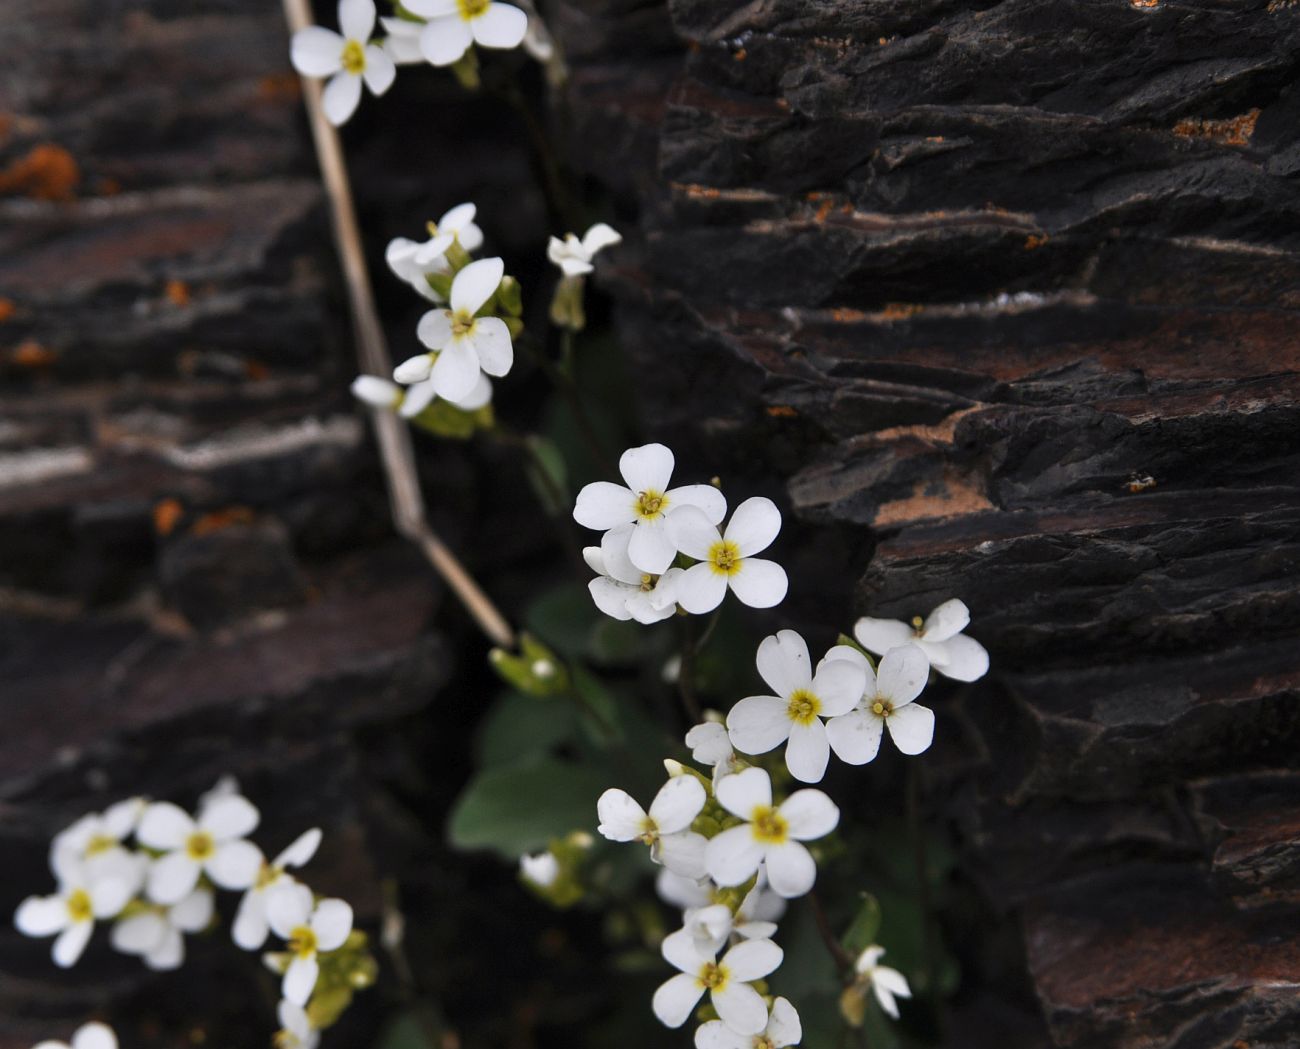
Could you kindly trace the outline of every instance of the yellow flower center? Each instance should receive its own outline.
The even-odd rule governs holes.
[[[648,592],[654,589],[656,577],[647,573],[642,573],[640,583],[640,590],[644,592]]]
[[[759,1035],[754,1038],[752,1045],[752,1049],[775,1049],[774,1043],[765,1035]]]
[[[118,843],[116,839],[108,835],[100,834],[92,837],[86,846],[85,852],[87,856],[92,856],[106,851],[115,847]]]
[[[871,706],[872,713],[880,717],[885,718],[889,717],[894,711],[894,706],[890,700],[881,696],[877,696]]]
[[[84,889],[76,889],[67,898],[66,905],[70,918],[74,923],[88,921],[93,918],[93,904],[89,894]]]
[[[365,70],[366,62],[364,47],[359,41],[349,40],[345,45],[341,58],[342,65],[345,71],[353,75],[359,75]]]
[[[646,490],[638,493],[634,509],[637,516],[643,519],[652,519],[662,515],[668,503],[667,496],[663,493],[653,490]]]
[[[786,841],[788,837],[788,822],[777,810],[769,806],[760,806],[755,809],[752,815],[752,831],[755,838],[760,841],[771,844],[780,844]]]
[[[490,0],[458,0],[458,5],[462,18],[468,21],[481,16],[488,10]]]
[[[288,950],[302,957],[313,955],[317,950],[317,938],[315,932],[309,926],[301,925],[293,928],[287,942]]]
[[[215,851],[215,843],[211,834],[205,831],[197,831],[189,836],[185,845],[186,854],[193,860],[201,862],[211,857]]]
[[[921,636],[923,632],[924,620],[921,616],[914,616],[911,621],[911,625],[915,636]]]
[[[821,709],[821,703],[818,697],[812,693],[801,689],[795,691],[790,697],[787,710],[787,714],[790,720],[802,725],[809,725],[817,716]]]
[[[729,970],[724,966],[715,962],[711,962],[704,965],[698,974],[698,981],[704,989],[715,992],[725,989],[729,979]]]
[[[733,575],[740,570],[742,563],[741,553],[736,543],[723,539],[713,544],[709,550],[708,559],[715,573],[728,576]]]
[[[259,871],[254,887],[257,889],[265,889],[277,881],[283,872],[280,868],[271,865],[264,862]]]
[[[453,336],[463,336],[469,334],[473,330],[475,322],[474,316],[466,311],[461,310],[452,315],[452,330]]]
[[[642,830],[639,840],[645,844],[649,845],[653,845],[658,841],[659,833],[657,826],[653,819],[648,816],[642,820],[641,828]]]

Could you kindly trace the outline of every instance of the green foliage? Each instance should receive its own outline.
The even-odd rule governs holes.
[[[876,897],[869,893],[860,893],[861,902],[851,922],[841,940],[842,945],[847,953],[855,959],[868,947],[875,943],[881,926],[882,914],[880,905]]]
[[[479,430],[492,428],[495,419],[491,403],[472,411],[467,411],[442,398],[437,398],[411,421],[416,425],[428,432],[440,437],[459,440],[466,440]]]
[[[495,647],[489,653],[489,663],[504,681],[525,694],[540,697],[560,695],[568,691],[571,683],[569,673],[563,661],[549,648],[530,634],[520,634],[518,655]]]
[[[567,468],[562,454],[554,442],[540,435],[529,435],[525,440],[529,454],[524,463],[525,476],[545,513],[552,517],[565,517],[572,511],[572,498],[568,484]]]

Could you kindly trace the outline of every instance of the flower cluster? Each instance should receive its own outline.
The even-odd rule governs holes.
[[[315,1047],[320,1029],[331,1024],[350,1002],[352,990],[373,983],[373,961],[366,952],[364,935],[354,931],[351,907],[340,899],[319,899],[290,873],[309,862],[321,842],[321,831],[311,828],[270,861],[248,837],[260,824],[260,812],[228,779],[203,796],[194,815],[170,802],[131,798],[82,817],[53,838],[49,862],[58,887],[52,895],[27,897],[15,912],[15,925],[25,936],[54,937],[52,958],[61,968],[75,965],[91,939],[96,923],[111,923],[109,942],[119,952],[137,956],[152,970],[173,970],[184,964],[185,938],[208,931],[214,923],[216,889],[241,892],[232,931],[233,941],[244,950],[260,950],[273,932],[286,949],[266,955],[267,964],[282,974],[281,1045]],[[93,1023],[76,1032],[72,1049],[114,1049],[116,1042],[108,1028]]]
[[[33,1049],[118,1049],[118,1042],[114,1031],[104,1023],[92,1022],[83,1025],[75,1032],[70,1043],[48,1040],[38,1043]]]

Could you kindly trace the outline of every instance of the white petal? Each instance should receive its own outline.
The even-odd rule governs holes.
[[[402,6],[412,13],[426,20],[455,15],[460,21],[458,0],[410,0],[410,2],[403,2]]]
[[[659,791],[650,806],[649,815],[661,834],[670,834],[687,829],[702,809],[707,799],[704,787],[694,776],[684,774],[669,779]]]
[[[791,630],[782,630],[763,639],[757,651],[756,663],[759,674],[778,696],[788,699],[794,691],[809,688],[812,679],[811,663],[806,643],[799,634]]]
[[[590,227],[582,237],[581,244],[583,250],[589,258],[602,249],[622,242],[623,236],[606,223],[597,223]]]
[[[115,923],[110,934],[110,942],[113,948],[122,953],[136,955],[146,954],[158,948],[170,931],[166,919],[156,912],[147,912]]]
[[[147,884],[147,895],[156,902],[166,904],[178,902],[192,891],[197,883],[201,870],[201,865],[180,850],[161,857],[152,863],[149,870]]]
[[[652,1007],[655,1015],[666,1027],[679,1028],[686,1022],[703,993],[703,988],[694,975],[678,974],[667,981],[656,990],[652,1000]]]
[[[732,886],[742,884],[754,875],[764,858],[765,846],[755,838],[749,824],[726,829],[708,841],[705,858],[707,873],[719,886]],[[724,779],[718,784],[719,788],[738,777],[741,773]]]
[[[116,877],[96,878],[90,889],[91,904],[94,916],[101,919],[115,917],[120,913],[135,894],[135,878],[129,881]]]
[[[453,334],[453,324],[451,314],[446,310],[428,310],[421,318],[417,326],[417,336],[421,343],[432,350],[439,351],[450,342]],[[428,374],[427,370],[421,375],[413,375],[410,379],[399,374],[404,363],[393,376],[400,382],[418,381]],[[420,358],[411,358],[412,361]]]
[[[728,941],[734,926],[731,910],[725,903],[690,909],[683,916],[683,931],[689,935],[701,953],[707,954],[710,959]],[[691,968],[678,966],[688,972],[697,971]]]
[[[328,82],[322,95],[322,106],[328,121],[336,127],[345,123],[357,109],[362,93],[362,78],[344,71],[335,74]]]
[[[783,802],[778,811],[787,822],[790,836],[797,840],[815,840],[833,831],[838,824],[840,814],[838,809],[826,794],[817,789],[802,789],[795,792]]]
[[[720,1018],[735,1031],[752,1036],[761,1032],[767,1022],[767,1008],[762,998],[755,989],[748,984],[731,980],[720,990],[712,992],[711,1000]]]
[[[416,31],[414,35],[392,34],[384,39],[381,46],[396,65],[410,65],[423,63],[425,59],[419,48],[418,32],[422,29],[422,23],[407,22],[401,19],[389,19],[385,18],[380,20],[386,24],[390,22],[402,22],[413,27]]]
[[[960,599],[951,599],[936,607],[925,620],[921,631],[923,639],[930,642],[942,642],[961,632],[969,624],[970,616],[967,606]]]
[[[135,797],[111,805],[103,814],[103,824],[105,832],[114,839],[120,842],[133,832],[146,806],[143,798]],[[102,1027],[103,1025],[93,1024],[89,1027]]]
[[[696,1030],[694,1043],[697,1049],[752,1049],[753,1038],[733,1031],[720,1020],[713,1020],[703,1024]]]
[[[421,268],[419,275],[423,276],[426,267],[436,267],[442,271],[446,265],[444,254],[456,240],[455,235],[449,232],[445,233],[440,232],[422,244],[418,246],[413,257],[416,264]]]
[[[656,876],[656,890],[661,899],[665,902],[683,909],[708,905],[711,898],[707,884],[694,879],[685,878],[666,869],[661,869]]]
[[[405,419],[412,419],[422,413],[438,396],[437,388],[438,383],[431,377],[421,382],[415,383],[407,388],[403,395],[398,414]]]
[[[475,322],[470,338],[482,369],[487,374],[496,377],[504,376],[509,372],[513,362],[513,349],[509,330],[504,321],[496,317],[482,317]]]
[[[72,1041],[72,1049],[118,1049],[118,1042],[113,1030],[103,1023],[93,1022],[84,1025],[77,1030]]]
[[[296,1005],[305,1006],[315,987],[319,974],[319,964],[315,955],[309,956],[295,956],[286,971],[282,983],[282,993],[284,998]]]
[[[945,664],[935,663],[935,669],[941,674],[952,679],[965,682],[977,680],[987,673],[989,666],[989,656],[987,651],[978,641],[964,634],[959,634],[942,643],[941,646],[948,658]]]
[[[778,968],[783,958],[783,950],[771,940],[759,939],[740,943],[727,952],[721,961],[730,971],[732,979],[744,982],[750,982],[766,977]]]
[[[612,841],[626,842],[639,838],[644,832],[644,825],[647,815],[644,809],[622,789],[610,788],[602,794],[597,803],[597,811],[599,822],[598,830],[601,835]]]
[[[282,939],[287,940],[296,927],[306,925],[310,918],[313,902],[311,890],[304,885],[293,883],[273,889],[267,896],[266,909],[268,922],[272,930]]]
[[[168,802],[159,802],[150,805],[145,811],[136,833],[141,844],[154,849],[169,850],[181,847],[196,827],[190,816],[177,806]]]
[[[473,42],[473,37],[469,25],[457,14],[432,19],[424,28],[419,39],[420,49],[426,60],[437,66],[446,66],[455,63],[462,57]]]
[[[748,820],[752,818],[755,809],[768,808],[772,805],[772,791],[770,778],[765,770],[758,768],[748,768],[726,778],[719,783],[716,791],[717,801],[729,812],[742,819]]]
[[[710,522],[705,512],[698,507],[690,505],[673,508],[674,504],[670,499],[666,524],[673,543],[678,550],[700,561],[706,561],[714,545],[720,542],[722,537],[715,525]]]
[[[811,690],[818,698],[821,704],[820,715],[824,717],[834,717],[847,713],[855,707],[863,695],[867,678],[862,666],[843,660],[828,660],[820,664],[811,684]]]
[[[889,967],[877,966],[872,973],[872,982],[874,987],[887,989],[891,994],[904,998],[912,997],[908,982],[901,972]]]
[[[696,879],[704,877],[707,871],[706,860],[707,839],[697,833],[686,831],[661,836],[652,852],[652,857],[664,866],[683,877]]]
[[[771,696],[750,696],[737,702],[727,716],[727,726],[731,742],[735,749],[746,754],[759,754],[768,752],[788,739],[793,725],[788,713],[788,701]]]
[[[875,675],[872,665],[865,655],[855,647],[848,645],[838,645],[831,648],[818,666],[818,671],[825,664],[832,661],[841,661],[850,662],[861,670],[865,678],[863,690],[863,694],[875,695]]]
[[[781,1049],[798,1044],[802,1038],[801,1020],[794,1006],[785,997],[777,997],[773,1002],[767,1027],[766,1034],[775,1049]]]
[[[682,928],[665,937],[661,946],[662,957],[681,972],[694,976],[706,964],[713,961],[716,951],[708,951],[702,950],[698,940],[688,929]]]
[[[726,512],[726,500],[720,490],[710,484],[698,484],[678,487],[668,491],[670,508],[688,506],[694,507],[702,512],[710,523],[715,526],[719,525]]]
[[[320,900],[311,919],[311,927],[316,935],[319,950],[328,952],[335,950],[342,946],[352,931],[354,918],[352,908],[346,901],[334,898]]]
[[[427,380],[431,372],[435,359],[432,354],[422,353],[404,361],[394,369],[393,377],[396,382],[407,384],[419,383]]]
[[[457,273],[453,281],[450,294],[450,305],[454,311],[474,314],[487,303],[496,291],[504,275],[504,264],[501,258],[495,257],[478,260],[467,265]]]
[[[144,956],[145,963],[151,969],[158,971],[170,971],[180,967],[184,959],[184,944],[182,934],[177,930],[168,928],[163,938],[157,947]]]
[[[692,750],[692,756],[695,761],[712,766],[728,758],[732,752],[732,747],[726,727],[718,722],[706,722],[695,726],[686,734],[685,745]]]
[[[785,570],[773,561],[756,558],[745,558],[740,563],[740,569],[728,578],[727,582],[733,592],[742,603],[752,608],[770,608],[780,603],[785,597],[788,590],[788,579]]]
[[[779,895],[788,899],[804,895],[812,888],[816,877],[816,865],[808,851],[799,841],[789,841],[781,845],[767,849],[766,868],[772,889]]]
[[[14,920],[16,928],[25,935],[31,937],[46,937],[66,928],[71,919],[69,914],[66,900],[60,896],[51,896],[41,897],[31,896],[22,901],[16,912]]]
[[[366,404],[377,408],[390,409],[396,406],[402,395],[401,387],[389,380],[380,377],[368,375],[359,375],[352,381],[351,390],[354,397]]]
[[[506,49],[517,47],[527,31],[528,19],[525,13],[518,8],[500,2],[491,2],[484,14],[470,21],[470,27],[476,42],[482,46],[493,48]]]
[[[340,0],[338,7],[339,24],[343,34],[347,39],[364,43],[369,41],[376,19],[376,12],[373,0]]]
[[[473,391],[480,373],[477,357],[467,340],[453,337],[438,356],[430,373],[430,378],[435,384],[439,395],[453,402]]]
[[[214,911],[214,894],[208,889],[198,889],[170,909],[169,921],[176,928],[187,933],[196,933],[205,930],[211,923]]]
[[[620,457],[619,472],[633,493],[648,491],[666,494],[675,462],[672,451],[660,443],[652,443],[627,449]]]
[[[437,222],[437,228],[442,232],[458,234],[461,229],[472,223],[476,215],[476,205],[470,201],[456,205],[443,214]]]
[[[930,662],[920,648],[913,643],[891,649],[884,655],[879,664],[876,682],[876,693],[892,702],[894,707],[901,707],[912,702],[924,688],[929,676]]]
[[[92,935],[93,923],[88,921],[81,921],[68,926],[55,940],[52,950],[52,957],[56,965],[62,968],[71,967],[81,956]]]
[[[913,703],[895,710],[886,720],[886,725],[895,744],[903,754],[914,755],[924,752],[931,744],[933,739],[935,718],[933,711],[926,707]]]
[[[817,717],[807,724],[792,723],[785,756],[787,767],[794,778],[804,783],[817,783],[822,779],[829,761],[829,748],[824,725]]]
[[[319,26],[311,26],[294,33],[291,45],[291,61],[294,67],[301,75],[309,77],[324,77],[333,75],[342,69],[342,53],[346,42],[340,34]]]
[[[770,939],[778,930],[778,926],[775,922],[767,921],[750,921],[736,925],[735,933],[744,939]]]
[[[628,549],[635,525],[624,523],[610,529],[602,538],[599,550],[605,574],[622,583],[640,588],[645,573],[634,565],[628,555]],[[620,489],[625,497],[629,494],[626,489]]]
[[[246,889],[254,884],[265,860],[258,847],[242,839],[220,843],[213,856],[205,863],[205,868],[212,881],[222,888],[234,890]]]
[[[473,412],[485,406],[492,400],[493,390],[492,384],[486,375],[480,373],[473,388],[463,397],[455,399],[452,403],[457,407],[465,411]]]
[[[873,981],[872,990],[883,1011],[893,1019],[899,1019],[899,1012],[892,993],[889,989]]]
[[[256,807],[241,795],[227,795],[212,801],[202,810],[197,821],[199,826],[210,833],[216,841],[226,841],[247,836],[258,826],[260,815]]]
[[[654,519],[643,519],[637,522],[633,530],[628,548],[628,555],[633,564],[644,572],[656,575],[663,574],[671,564],[677,552],[677,548],[670,537],[663,517]]]
[[[635,517],[633,506],[636,496],[626,488],[607,481],[597,481],[584,486],[578,494],[573,514],[575,521],[584,527],[601,530],[611,529],[621,524],[629,524]]]
[[[826,731],[830,746],[841,760],[852,765],[860,765],[870,762],[878,753],[885,720],[864,710],[859,709],[826,722]]]
[[[571,278],[583,276],[594,271],[594,267],[590,262],[572,257],[562,257],[557,263],[566,278]],[[579,283],[579,287],[583,286]]]
[[[725,538],[737,544],[743,557],[749,557],[767,548],[774,541],[781,527],[781,515],[774,502],[764,497],[751,497],[742,502],[734,511],[725,531]]]
[[[689,613],[698,615],[710,612],[721,604],[727,592],[728,577],[718,572],[708,563],[700,563],[691,566],[674,579],[673,595],[676,601]]]
[[[383,95],[392,86],[396,76],[396,64],[388,52],[379,45],[370,45],[365,48],[365,64],[362,75],[366,85],[375,96]]]
[[[263,946],[270,931],[266,916],[264,893],[254,891],[246,893],[242,898],[232,928],[232,938],[236,945],[245,950],[258,950]]]
[[[628,599],[634,591],[628,586],[602,576],[589,581],[588,588],[597,608],[606,615],[620,621],[628,621],[633,617],[628,608]]]
[[[883,655],[891,648],[908,643],[916,638],[914,632],[909,624],[896,620],[890,620],[862,617],[854,625],[854,637],[868,651],[878,655]]]

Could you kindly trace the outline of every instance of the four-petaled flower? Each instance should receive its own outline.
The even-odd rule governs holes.
[[[33,1049],[118,1049],[118,1042],[113,1030],[103,1023],[93,1022],[84,1025],[77,1029],[73,1036],[70,1044],[54,1040],[48,1040],[38,1043]]]
[[[246,950],[256,950],[262,947],[268,935],[267,902],[272,891],[282,886],[294,884],[294,877],[288,873],[290,868],[297,869],[309,862],[318,849],[322,836],[320,828],[312,828],[302,834],[270,862],[263,861],[255,881],[247,890],[241,899],[232,928],[232,938],[237,945]]]
[[[669,576],[658,576],[638,570],[628,557],[626,550],[613,543],[607,552],[596,546],[583,548],[583,557],[589,567],[597,573],[597,577],[589,582],[588,587],[594,602],[600,611],[620,621],[633,619],[642,624],[650,624],[669,618],[675,614],[675,606],[664,582]]]
[[[855,969],[861,982],[867,983],[871,988],[882,1009],[895,1020],[900,1017],[895,997],[911,998],[911,991],[906,977],[896,969],[879,965],[879,960],[885,952],[884,948],[874,945],[865,949],[855,963]]]
[[[56,835],[51,846],[51,867],[57,871],[55,856],[64,852],[77,860],[91,860],[108,854],[124,856],[123,842],[133,833],[146,806],[144,798],[135,797],[111,805],[102,813],[87,814]]]
[[[459,61],[472,44],[499,49],[513,49],[521,43],[527,30],[528,16],[518,8],[492,0],[405,0],[403,7],[428,21],[419,38],[420,49],[426,60],[437,66],[447,66]]]
[[[588,229],[580,240],[574,233],[568,233],[563,240],[553,236],[548,241],[547,258],[558,267],[566,277],[580,276],[593,272],[592,260],[595,254],[606,247],[621,243],[623,237],[607,223],[597,223]]]
[[[696,1049],[784,1049],[798,1044],[802,1036],[801,1021],[795,1008],[785,997],[777,997],[773,1002],[767,1025],[761,1032],[751,1035],[738,1033],[719,1020],[708,1021],[696,1029],[695,1040]]]
[[[924,654],[933,668],[942,675],[958,681],[968,682],[976,680],[988,672],[989,655],[980,643],[962,633],[970,619],[968,607],[958,599],[951,599],[938,606],[923,620],[918,616],[910,622],[862,617],[855,623],[854,636],[863,647],[874,654],[882,656],[895,647],[910,643],[915,644]]]
[[[716,788],[716,800],[728,811],[746,822],[723,831],[706,844],[706,866],[708,874],[720,886],[742,885],[764,864],[772,891],[787,899],[806,894],[813,886],[816,875],[815,861],[802,842],[824,837],[838,825],[839,810],[824,793],[815,789],[802,789],[789,796],[779,807],[774,807],[770,779],[765,770],[751,767],[722,780]]]
[[[706,721],[691,728],[686,734],[685,743],[692,751],[693,760],[713,768],[712,779],[715,790],[718,781],[723,777],[738,771],[740,766],[725,725],[717,721]]]
[[[346,942],[352,930],[353,914],[351,907],[341,899],[323,899],[313,903],[312,890],[299,883],[276,888],[269,896],[266,905],[266,914],[271,928],[287,945],[288,964],[284,972],[281,992],[284,998],[295,1005],[304,1006],[312,993],[319,975],[318,954],[337,950]]]
[[[471,203],[464,203],[450,209],[437,222],[428,224],[429,239],[421,243],[404,237],[391,239],[386,250],[386,261],[393,273],[407,283],[423,297],[438,304],[445,301],[426,278],[431,275],[449,276],[451,272],[451,265],[445,254],[456,243],[466,252],[475,252],[483,243],[483,232],[474,222],[476,207]]]
[[[236,793],[214,797],[200,809],[197,821],[171,802],[154,802],[145,810],[136,833],[141,844],[164,853],[149,868],[147,891],[152,901],[163,904],[176,903],[191,893],[203,872],[220,888],[241,890],[253,885],[263,860],[260,849],[243,838],[257,828],[260,818],[258,811],[248,800]]]
[[[360,101],[363,80],[373,94],[382,96],[395,80],[396,69],[392,58],[381,46],[369,43],[376,18],[374,0],[340,0],[337,13],[342,34],[319,26],[307,27],[294,34],[291,46],[291,61],[301,75],[317,78],[331,77],[323,93],[322,103],[326,117],[336,127],[349,119]]]
[[[684,506],[695,506],[714,525],[725,516],[726,502],[721,493],[711,485],[697,484],[668,489],[675,462],[673,453],[662,444],[653,443],[626,450],[619,459],[619,471],[627,487],[610,482],[599,481],[588,484],[579,492],[573,514],[575,520],[584,527],[607,532],[602,539],[601,549],[623,549],[633,565],[644,572],[659,576],[667,570],[677,551],[666,525],[670,513]]]
[[[704,806],[707,796],[703,785],[692,775],[684,774],[670,778],[655,796],[648,813],[624,791],[614,788],[605,791],[598,800],[597,811],[600,822],[597,830],[607,839],[618,842],[640,841],[650,846],[652,859],[684,877],[699,879],[705,874],[704,855],[706,840],[702,835],[690,831],[689,827]]]
[[[824,660],[812,675],[807,645],[799,634],[789,629],[764,639],[757,652],[757,671],[777,695],[751,696],[738,701],[726,718],[732,745],[742,753],[757,754],[768,752],[788,740],[785,756],[787,766],[794,778],[808,783],[821,781],[828,763],[830,749],[823,717],[833,718],[850,712],[864,694],[865,676],[860,666],[846,660]]]
[[[719,959],[715,959],[715,951],[703,950],[690,931],[682,929],[666,937],[662,945],[662,956],[680,972],[657,988],[651,1004],[656,1017],[669,1028],[681,1027],[706,990],[710,993],[711,1003],[724,1023],[734,1031],[751,1035],[761,1033],[769,1018],[762,996],[749,983],[767,976],[779,966],[783,956],[781,948],[768,939],[747,940],[733,947]]]
[[[822,664],[822,668],[837,660],[857,665],[866,679],[862,697],[852,711],[829,720],[825,728],[830,745],[840,759],[849,764],[859,765],[872,761],[878,752],[883,731],[886,727],[896,746],[903,754],[914,755],[924,752],[933,740],[935,717],[932,710],[913,702],[925,687],[929,674],[929,663],[917,645],[905,644],[889,650],[879,662],[878,672],[873,672],[867,659],[856,649],[846,645],[831,649]]]
[[[43,897],[32,896],[22,901],[15,914],[15,925],[22,934],[33,937],[56,936],[52,950],[53,961],[61,968],[69,968],[79,959],[91,937],[95,920],[116,917],[136,892],[139,884],[139,866],[126,856],[106,855],[102,861],[93,864],[76,859],[69,851],[56,855],[56,873],[59,884],[58,893]]]
[[[214,893],[208,888],[198,888],[173,906],[152,905],[117,922],[112,930],[111,941],[114,948],[124,953],[142,956],[148,968],[159,971],[174,970],[182,964],[185,956],[183,934],[201,932],[210,925],[214,911]]]
[[[713,610],[720,604],[729,588],[743,604],[758,608],[772,607],[784,600],[789,582],[784,569],[773,561],[753,557],[772,543],[781,527],[781,515],[774,503],[765,497],[751,497],[737,506],[723,533],[697,509],[687,506],[674,513],[669,521],[669,529],[675,548],[700,562],[680,571],[674,583],[677,601],[688,613],[699,614]]]

